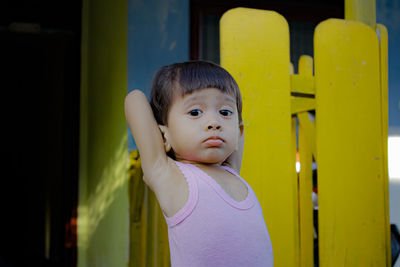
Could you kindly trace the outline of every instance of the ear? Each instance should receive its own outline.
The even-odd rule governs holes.
[[[240,131],[239,135],[240,133],[239,137],[240,139],[243,135],[244,131],[244,125],[242,121],[239,125],[239,131]]]
[[[236,147],[236,150],[243,149],[244,139],[244,126],[242,121],[239,125],[239,130],[238,143]]]
[[[171,145],[169,141],[169,136],[168,127],[164,125],[158,125],[159,128],[162,134],[163,138],[164,145],[165,149],[165,152],[169,152],[171,149]]]

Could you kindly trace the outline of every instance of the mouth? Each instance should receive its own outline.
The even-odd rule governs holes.
[[[219,147],[223,145],[224,141],[223,139],[217,136],[212,136],[210,137],[206,139],[205,138],[204,144],[208,147]]]

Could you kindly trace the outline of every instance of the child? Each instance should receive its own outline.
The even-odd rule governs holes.
[[[272,247],[259,203],[250,186],[239,176],[244,138],[241,112],[242,106],[240,91],[232,76],[224,69],[213,63],[198,61],[174,64],[161,68],[154,77],[151,93],[151,105],[141,91],[135,90],[128,94],[125,103],[125,113],[140,154],[145,183],[153,190],[164,213],[168,228],[171,259],[171,266],[197,266],[201,267],[216,266],[272,266]]]

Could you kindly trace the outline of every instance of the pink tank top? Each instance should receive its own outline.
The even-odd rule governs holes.
[[[264,221],[261,207],[251,187],[231,168],[223,166],[226,170],[235,175],[244,182],[248,189],[248,194],[245,200],[238,202],[231,198],[220,186],[216,181],[200,169],[194,165],[175,162],[187,180],[189,191],[188,200],[184,207],[172,217],[166,217],[168,232],[172,267],[189,267],[227,266],[232,267],[273,266],[273,256],[271,243],[268,231]]]

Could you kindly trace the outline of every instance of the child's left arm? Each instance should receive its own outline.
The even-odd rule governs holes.
[[[239,139],[238,148],[235,152],[234,152],[224,161],[222,165],[225,165],[231,168],[237,172],[238,174],[240,173],[242,158],[243,154],[244,142],[244,133],[243,124],[240,125],[241,130],[241,134],[242,133]]]

